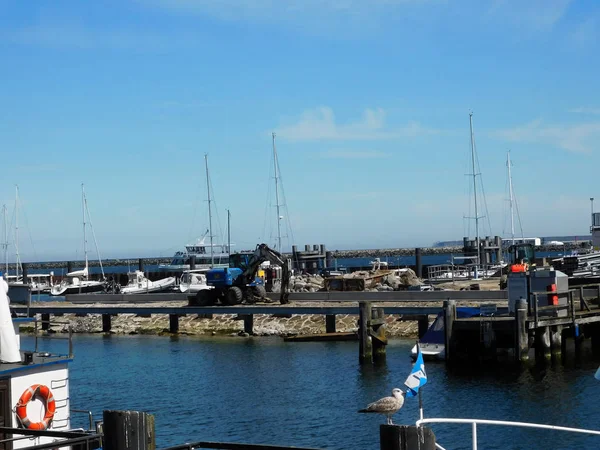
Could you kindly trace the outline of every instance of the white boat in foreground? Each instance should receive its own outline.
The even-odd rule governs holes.
[[[16,434],[12,435],[3,434],[3,448],[18,449],[46,444],[60,447],[57,436],[39,436],[40,430],[57,431],[65,432],[71,430],[71,402],[69,376],[69,364],[72,360],[72,354],[57,355],[45,352],[36,351],[22,351],[19,330],[20,324],[28,324],[36,320],[32,318],[12,318],[6,295],[8,287],[5,281],[0,278],[0,377],[4,380],[0,384],[0,408],[7,413],[3,415],[3,426],[22,429],[23,436],[28,434],[29,430],[38,430],[36,435],[25,438]]]
[[[156,281],[152,281],[145,277],[145,275],[143,271],[136,270],[135,272],[128,272],[128,284],[120,289],[120,293],[125,294],[138,294],[155,292],[159,292],[171,289],[175,284],[176,280],[175,277],[170,277],[162,279]]]

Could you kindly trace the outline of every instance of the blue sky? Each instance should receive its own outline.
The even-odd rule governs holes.
[[[0,145],[3,171],[0,198],[12,211],[15,184],[19,184],[22,208],[21,250],[24,260],[67,259],[82,255],[80,184],[84,182],[101,253],[105,257],[169,255],[205,230],[208,225],[203,155],[207,152],[219,221],[224,229],[227,209],[231,209],[232,239],[238,248],[248,248],[260,241],[273,242],[275,212],[272,205],[271,132],[276,131],[279,159],[294,242],[299,245],[323,243],[332,249],[429,245],[437,240],[460,239],[467,231],[469,208],[469,111],[473,111],[476,142],[487,203],[484,234],[507,234],[506,151],[512,151],[514,184],[524,233],[529,236],[586,234],[589,230],[590,197],[600,196],[597,180],[600,135],[599,46],[600,4],[594,1],[572,1],[328,0],[281,1],[261,0],[151,0],[25,2],[0,0],[0,99]]]

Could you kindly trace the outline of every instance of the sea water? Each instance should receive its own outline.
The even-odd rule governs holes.
[[[144,411],[156,415],[157,448],[201,440],[304,446],[327,449],[374,450],[379,449],[379,426],[386,417],[356,413],[370,402],[391,394],[392,387],[402,387],[412,367],[410,356],[411,340],[391,340],[387,350],[387,363],[378,366],[358,364],[358,342],[285,342],[279,337],[236,338],[232,337],[178,337],[103,335],[74,335],[75,358],[70,371],[71,408],[92,410],[95,419],[101,419],[102,411],[109,409]],[[521,370],[510,369],[505,366],[484,368],[460,367],[450,370],[442,363],[425,363],[429,381],[422,389],[425,417],[478,418],[536,422],[566,426],[598,428],[600,384],[593,376],[599,362],[584,347],[582,364],[570,358],[565,363]],[[480,426],[478,432],[480,449],[600,449],[600,438],[555,432]],[[469,425],[436,425],[434,429],[439,443],[447,449],[469,449],[471,429]],[[410,397],[400,412],[393,417],[396,424],[413,424],[418,418],[418,400]],[[64,341],[41,339],[40,350],[66,350]],[[73,426],[87,426],[86,415],[74,415]],[[33,337],[22,336],[23,348],[33,348]]]

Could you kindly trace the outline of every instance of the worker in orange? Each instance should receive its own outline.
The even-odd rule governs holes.
[[[520,259],[518,263],[512,265],[511,268],[511,272],[516,273],[523,272],[527,272],[528,268],[529,268],[527,263],[525,263],[523,259]]]

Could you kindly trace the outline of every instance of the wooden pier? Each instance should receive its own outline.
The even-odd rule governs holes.
[[[576,352],[585,338],[590,338],[593,346],[600,350],[600,285],[557,293],[567,296],[567,304],[560,306],[538,306],[538,297],[547,296],[548,292],[533,292],[529,303],[523,299],[518,301],[512,314],[497,313],[467,318],[456,318],[456,301],[450,300],[444,302],[444,313],[446,361],[466,360],[475,361],[483,361],[496,360],[499,353],[508,354],[516,362],[529,361],[531,348],[537,360],[545,360],[562,355],[566,350],[566,339],[573,338]]]

